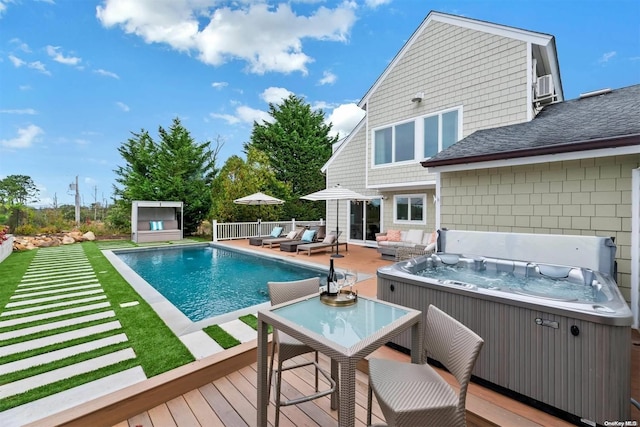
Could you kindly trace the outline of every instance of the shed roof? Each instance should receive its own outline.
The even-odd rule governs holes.
[[[526,157],[636,145],[640,146],[640,85],[634,85],[601,94],[548,105],[531,121],[523,123],[477,131],[422,163],[423,167],[433,167]]]

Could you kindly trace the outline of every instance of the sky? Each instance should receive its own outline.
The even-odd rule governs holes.
[[[579,94],[605,88],[615,89],[640,83],[640,0],[535,0],[301,0],[279,1],[241,0],[0,0],[0,179],[17,174],[30,176],[39,190],[39,200],[32,205],[44,207],[75,203],[70,186],[77,178],[83,206],[96,202],[111,204],[116,167],[126,165],[117,148],[144,128],[157,141],[159,127],[168,128],[177,116],[196,142],[221,142],[218,167],[231,155],[243,156],[243,144],[249,141],[254,121],[268,120],[269,103],[276,105],[291,93],[301,97],[315,109],[321,109],[337,135],[346,136],[364,114],[356,105],[431,10],[492,22],[555,36],[565,99],[578,98]]]

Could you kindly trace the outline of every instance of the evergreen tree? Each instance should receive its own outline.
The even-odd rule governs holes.
[[[184,202],[184,220],[183,229],[186,234],[194,232],[202,220],[206,219],[210,213],[212,201],[209,189],[216,172],[215,163],[221,144],[218,139],[216,148],[211,149],[211,142],[197,143],[176,117],[168,131],[160,126],[159,131],[160,141],[156,143],[144,129],[139,133],[132,133],[133,137],[129,139],[117,149],[127,164],[115,168],[116,181],[120,186],[114,186],[114,194],[121,199],[115,202],[117,207],[114,212],[121,213],[131,209],[132,200],[163,200]],[[121,224],[121,217],[113,219],[113,223]]]
[[[339,137],[330,137],[331,124],[325,124],[323,110],[315,111],[299,97],[291,95],[279,105],[269,104],[269,113],[273,118],[272,122],[254,123],[250,142],[245,145],[245,151],[254,147],[265,153],[278,181],[290,188],[291,194],[285,205],[285,216],[300,219],[317,219],[325,215],[325,202],[315,202],[301,201],[299,197],[325,188],[326,180],[320,169],[332,154],[332,145]]]

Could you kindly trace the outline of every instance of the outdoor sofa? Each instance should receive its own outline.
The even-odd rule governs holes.
[[[381,254],[381,258],[384,259],[397,261],[422,255],[426,255],[432,253],[436,250],[437,238],[437,232],[430,232],[419,229],[401,230],[394,230],[390,229],[382,233],[376,233],[376,239],[378,246],[377,251]]]

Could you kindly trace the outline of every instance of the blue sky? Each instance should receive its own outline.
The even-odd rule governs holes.
[[[522,28],[555,36],[565,99],[573,99],[583,93],[608,87],[613,89],[640,83],[640,2],[636,0],[575,0],[555,1],[487,0],[483,1],[373,0],[334,1],[311,0],[271,1],[169,0],[0,0],[0,179],[18,173],[32,177],[41,192],[37,205],[74,204],[69,186],[78,175],[83,205],[110,200],[117,166],[125,164],[116,149],[134,133],[146,128],[155,139],[160,126],[167,128],[177,116],[198,142],[222,140],[219,167],[232,154],[242,155],[242,145],[249,140],[253,121],[265,119],[269,101],[275,103],[292,93],[302,97],[315,108],[321,108],[338,133],[345,136],[362,116],[356,104],[431,10]]]

